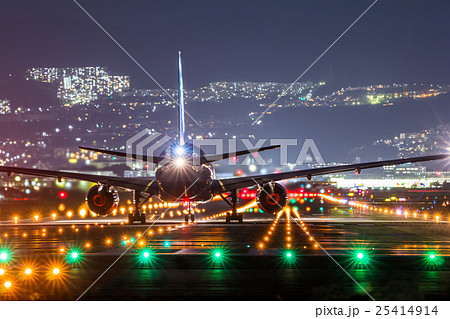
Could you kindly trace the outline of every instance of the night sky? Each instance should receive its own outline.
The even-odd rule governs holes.
[[[194,89],[214,81],[269,81],[291,83],[374,1],[369,0],[303,1],[189,1],[93,1],[79,0],[81,5],[166,88],[177,88],[177,51],[182,49],[185,89]],[[400,83],[449,84],[450,24],[448,20],[450,1],[380,0],[305,74],[301,81],[326,81],[329,91],[349,86]],[[0,97],[9,98],[16,105],[32,105],[37,94],[31,94],[32,90],[39,92],[39,83],[29,83],[25,89],[3,80],[10,74],[23,80],[26,68],[33,67],[105,66],[119,74],[130,75],[132,88],[157,88],[156,84],[71,0],[48,0],[32,1],[16,0],[3,3],[0,12]],[[400,103],[389,109],[378,107],[354,109],[285,110],[272,117],[266,117],[261,127],[251,126],[243,134],[254,134],[258,137],[314,138],[326,161],[352,161],[357,155],[350,150],[362,145],[368,145],[381,138],[390,138],[402,132],[415,132],[449,122],[448,106],[450,99],[447,95],[417,103]],[[247,111],[258,106],[256,101],[241,101],[237,104],[198,106],[200,114],[218,114],[235,110]],[[362,160],[376,160],[378,155],[395,157],[371,148]],[[47,104],[57,103],[54,97],[44,97]],[[188,105],[187,109],[195,114],[195,105]]]
[[[93,1],[79,0],[81,4],[165,87],[176,87],[176,57],[178,48],[183,51],[186,88],[193,88],[218,80],[239,80],[291,82],[311,64],[373,1],[360,0],[356,1],[189,1]],[[450,1],[379,0],[369,12],[305,75],[304,80],[325,81],[336,87],[365,84],[403,82],[446,83],[450,72],[448,60],[450,27],[448,20]],[[87,16],[72,0],[48,0],[32,1],[16,0],[2,3],[0,14],[0,76],[11,73],[20,74],[29,66],[76,66],[99,65],[108,66],[111,70],[132,75],[132,86],[150,88],[157,87]]]

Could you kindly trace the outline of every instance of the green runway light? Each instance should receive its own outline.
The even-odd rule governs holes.
[[[214,254],[216,258],[219,258],[221,255],[221,253],[219,252],[217,252]]]
[[[134,237],[133,239],[132,237],[130,241],[132,242],[130,243],[132,243],[136,242],[135,241]]]
[[[147,266],[151,266],[154,265],[157,259],[155,252],[152,248],[148,247],[143,250],[140,250],[138,255],[137,256],[137,260],[138,262]]]
[[[357,258],[359,259],[363,259],[364,258],[364,254],[360,252],[357,254]]]
[[[72,252],[71,255],[72,259],[77,259],[79,256],[80,255],[76,252]]]
[[[1,252],[0,255],[0,260],[2,261],[6,261],[8,258],[8,254],[5,252]]]
[[[292,256],[292,255],[289,251],[286,255],[286,257],[291,258]]]
[[[248,248],[250,248],[250,245],[245,246]]]
[[[169,241],[165,241],[164,244],[164,246],[168,247],[169,245],[170,247],[170,242]]]
[[[429,257],[430,259],[434,259],[436,257],[435,254],[430,254]]]

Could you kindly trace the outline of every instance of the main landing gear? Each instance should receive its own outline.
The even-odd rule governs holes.
[[[233,190],[230,195],[231,199],[231,202],[221,194],[221,196],[231,207],[231,214],[229,211],[226,215],[226,223],[229,223],[234,220],[238,221],[238,223],[243,223],[243,214],[238,214],[237,211],[237,202],[238,198],[237,194],[237,190]]]
[[[194,212],[191,211],[191,202],[188,202],[188,210],[187,208],[188,214],[185,215],[185,222],[188,223],[189,221],[190,218],[191,222],[194,222],[195,221],[195,217]]]
[[[135,208],[133,212],[128,214],[128,224],[133,224],[137,221],[141,223],[141,224],[145,224],[146,222],[146,215],[143,211],[142,213],[141,210],[140,199],[144,197],[140,194],[140,191],[134,191],[134,202]],[[146,198],[142,204],[143,204],[152,196],[150,195]]]

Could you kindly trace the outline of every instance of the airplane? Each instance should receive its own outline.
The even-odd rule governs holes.
[[[157,165],[154,179],[116,177],[70,172],[4,166],[0,166],[0,172],[6,172],[9,177],[12,173],[36,176],[73,179],[92,182],[98,184],[91,187],[87,194],[86,199],[89,209],[97,215],[107,215],[116,210],[119,204],[119,197],[116,187],[128,189],[134,191],[134,211],[129,213],[128,220],[130,225],[136,221],[146,224],[146,214],[140,210],[145,203],[154,196],[163,201],[182,203],[188,203],[188,212],[185,216],[186,223],[195,219],[189,205],[208,202],[215,196],[219,195],[231,208],[226,217],[226,223],[233,221],[243,222],[243,215],[237,213],[238,196],[237,191],[242,188],[258,186],[256,198],[259,208],[266,213],[276,213],[283,209],[287,202],[287,194],[286,189],[276,181],[295,178],[306,178],[310,181],[313,176],[343,172],[354,171],[358,174],[364,169],[380,167],[384,166],[444,159],[448,158],[450,154],[444,154],[389,160],[343,165],[249,176],[238,177],[223,179],[216,179],[214,170],[211,163],[232,157],[278,148],[278,145],[215,155],[207,155],[200,151],[194,150],[193,144],[185,143],[185,119],[181,52],[178,52],[178,88],[179,92],[178,115],[178,141],[167,149],[168,160],[164,165],[158,165],[167,158],[163,156],[149,156],[80,146],[80,149],[116,156],[132,158]]]

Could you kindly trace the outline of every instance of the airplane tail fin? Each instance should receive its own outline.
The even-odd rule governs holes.
[[[184,145],[185,143],[185,134],[184,101],[183,81],[182,72],[181,51],[179,51],[178,69],[179,89],[179,95],[178,116],[178,129],[179,141],[179,145]]]

